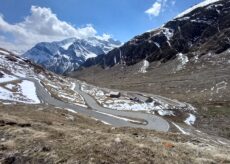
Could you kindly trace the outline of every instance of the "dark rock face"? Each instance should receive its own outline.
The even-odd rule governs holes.
[[[199,56],[208,52],[220,53],[230,48],[230,0],[221,0],[214,3],[212,3],[203,7],[199,7],[181,17],[178,17],[167,23],[162,27],[156,30],[149,32],[147,32],[139,36],[134,37],[134,38],[126,43],[122,46],[111,51],[107,54],[94,59],[90,59],[82,66],[88,67],[93,65],[98,64],[104,67],[111,67],[118,63],[122,64],[131,65],[135,64],[145,59],[146,59],[150,62],[156,61],[167,62],[167,61],[175,58],[178,53],[187,54],[189,58],[195,55],[199,55]]]

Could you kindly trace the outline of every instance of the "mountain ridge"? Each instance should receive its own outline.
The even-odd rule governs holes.
[[[49,42],[43,42],[36,44],[33,48],[29,50],[25,53],[22,56],[30,60],[35,63],[43,66],[47,69],[56,73],[60,74],[64,74],[68,72],[73,71],[79,67],[86,60],[89,58],[104,54],[116,47],[121,45],[121,43],[112,39],[104,40],[99,38],[93,37],[86,39],[69,38],[61,41]]]
[[[151,62],[156,61],[167,62],[168,60],[176,58],[176,55],[180,53],[189,53],[187,57],[191,58],[195,56],[194,53],[200,52],[199,55],[207,53],[211,50],[216,53],[220,53],[226,50],[230,47],[230,43],[223,43],[228,37],[230,32],[229,28],[230,24],[229,8],[230,4],[229,0],[224,1],[222,0],[208,0],[201,3],[192,8],[187,10],[172,20],[168,22],[163,26],[159,28],[145,33],[137,36],[127,42],[122,46],[113,50],[107,54],[99,57],[97,57],[101,59],[90,59],[82,66],[88,67],[94,65],[96,60],[96,63],[104,67],[112,67],[118,63],[122,63],[126,65],[132,65],[137,63],[145,59]],[[218,39],[213,39],[214,36]],[[116,61],[117,63],[113,62]]]

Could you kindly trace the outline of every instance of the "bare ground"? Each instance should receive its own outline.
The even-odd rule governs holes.
[[[37,105],[0,105],[0,163],[230,163],[228,147],[204,143],[204,141],[194,140],[190,137],[175,133],[161,133],[149,130],[126,128],[115,128],[102,124],[102,123],[77,114],[70,113],[64,110],[55,108],[51,106]]]

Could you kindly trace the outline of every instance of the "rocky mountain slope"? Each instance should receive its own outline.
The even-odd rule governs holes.
[[[22,56],[26,58],[37,64],[44,66],[47,69],[56,73],[62,74],[65,73],[75,70],[89,58],[95,57],[106,53],[114,48],[115,48],[121,45],[122,44],[118,41],[114,41],[113,39],[104,40],[99,38],[93,37],[95,38],[82,39],[70,38],[62,41],[49,43],[45,42],[41,43],[39,43],[36,45],[31,49],[24,54]]]
[[[180,52],[185,57],[189,59],[194,58],[198,58],[204,54],[211,52],[218,54],[221,53],[230,48],[230,28],[229,30],[230,22],[230,0],[207,0],[182,13],[175,18],[156,30],[150,31],[135,37],[119,48],[117,48],[103,56],[99,56],[98,59],[89,59],[84,66],[89,66],[95,64],[99,64],[105,67],[110,67],[120,63],[127,65],[133,65],[145,59],[149,62],[160,61],[158,62],[164,63],[179,56]]]

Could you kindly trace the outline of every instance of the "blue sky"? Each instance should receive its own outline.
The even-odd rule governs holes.
[[[100,36],[104,34],[108,34],[117,39],[123,42],[127,41],[133,37],[146,31],[160,26],[177,15],[179,13],[193,5],[195,5],[203,0],[0,0],[0,14],[2,18],[0,21],[0,44],[4,41],[9,43],[15,40],[15,43],[26,39],[24,35],[26,35],[27,31],[23,32],[22,31],[21,27],[28,28],[28,34],[37,33],[36,29],[44,36],[40,38],[37,34],[35,38],[37,43],[41,38],[41,41],[50,41],[46,38],[58,39],[62,39],[76,33],[71,27],[75,28],[80,31],[81,35],[80,37],[86,37],[89,35],[82,34],[88,32],[92,35]],[[53,26],[51,22],[58,24],[57,28],[61,34],[56,31],[52,31],[47,27],[38,26],[32,19],[36,19],[41,25],[40,18],[36,15],[43,16],[43,11],[48,15],[56,14],[55,20],[46,22],[49,26]],[[66,29],[69,29],[68,34],[63,34],[66,33],[60,30],[67,26],[63,24],[59,27],[60,22],[64,22],[71,26]],[[52,36],[45,36],[45,32],[53,33]],[[31,24],[28,25],[28,22],[24,19],[28,19]],[[19,28],[16,30],[10,28],[12,28]],[[50,11],[46,11],[47,7]],[[22,43],[26,45],[30,43]],[[46,18],[50,20],[50,17]],[[43,29],[43,31],[39,31],[39,30]],[[22,37],[20,38],[15,38],[16,37]]]

